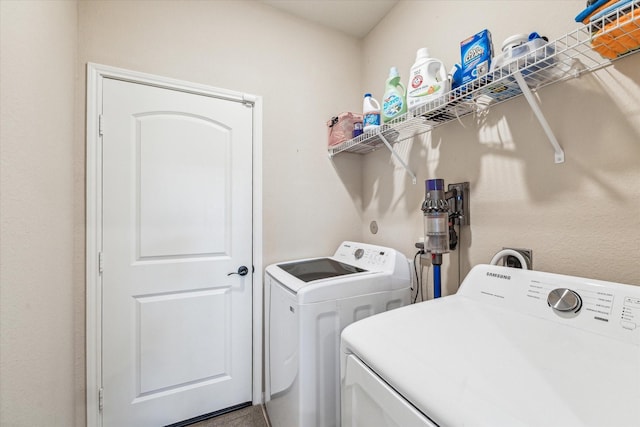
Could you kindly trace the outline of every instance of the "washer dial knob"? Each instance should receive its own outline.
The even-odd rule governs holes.
[[[569,314],[570,313],[576,313],[582,308],[582,301],[580,296],[575,291],[565,288],[558,288],[551,291],[548,295],[547,301],[549,306],[555,311],[559,313]]]
[[[359,259],[363,257],[364,253],[364,249],[360,248],[356,249],[354,254],[355,258],[355,259]]]

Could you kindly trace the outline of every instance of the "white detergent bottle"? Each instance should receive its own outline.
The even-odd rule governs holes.
[[[363,131],[366,133],[375,131],[380,125],[380,105],[376,99],[375,100],[369,92],[364,95],[363,106]]]
[[[409,82],[407,89],[407,101],[409,110],[412,111],[418,107],[441,97],[448,91],[448,82],[447,73],[443,64],[439,59],[429,58],[428,48],[422,48],[417,50],[416,61],[410,71]]]
[[[407,112],[406,97],[406,91],[404,86],[400,81],[400,77],[396,67],[391,67],[389,76],[386,82],[386,89],[382,101],[382,119],[384,123],[386,123],[397,117],[398,117]]]

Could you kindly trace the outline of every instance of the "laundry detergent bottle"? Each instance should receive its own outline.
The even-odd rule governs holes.
[[[384,123],[386,123],[397,117],[398,117],[407,112],[406,94],[406,90],[403,84],[401,83],[399,74],[396,67],[391,67],[388,79],[387,78],[385,92],[383,97],[382,110],[382,119]]]
[[[363,131],[366,133],[373,132],[380,127],[380,105],[376,99],[369,93],[364,94],[363,107]]]
[[[417,50],[416,61],[410,71],[409,82],[407,89],[407,95],[408,109],[412,111],[421,106],[429,102],[436,100],[444,95],[448,90],[448,82],[447,73],[443,64],[440,60],[429,57],[429,53],[427,48],[422,48]]]

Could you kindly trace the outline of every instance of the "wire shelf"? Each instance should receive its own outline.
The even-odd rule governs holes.
[[[609,14],[596,19],[557,39],[549,42],[525,55],[518,57],[483,76],[446,93],[438,99],[432,101],[383,125],[373,133],[366,133],[329,149],[330,157],[346,152],[365,154],[375,150],[386,143],[395,143],[422,134],[439,126],[486,108],[509,100],[523,94],[523,90],[518,83],[516,74],[521,75],[529,89],[536,90],[551,84],[577,77],[582,73],[599,69],[608,66],[614,60],[640,51],[640,0],[635,0]]]

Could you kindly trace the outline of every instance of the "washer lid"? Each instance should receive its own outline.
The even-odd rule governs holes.
[[[278,264],[277,266],[293,276],[305,282],[330,278],[352,274],[367,272],[365,269],[354,266],[329,258],[318,258],[293,262]]]
[[[333,256],[301,259],[272,264],[266,267],[266,274],[298,296],[298,302],[302,304],[341,299],[373,293],[399,290],[409,293],[410,281],[409,263],[406,257],[393,249],[369,244],[345,241],[338,248]]]

